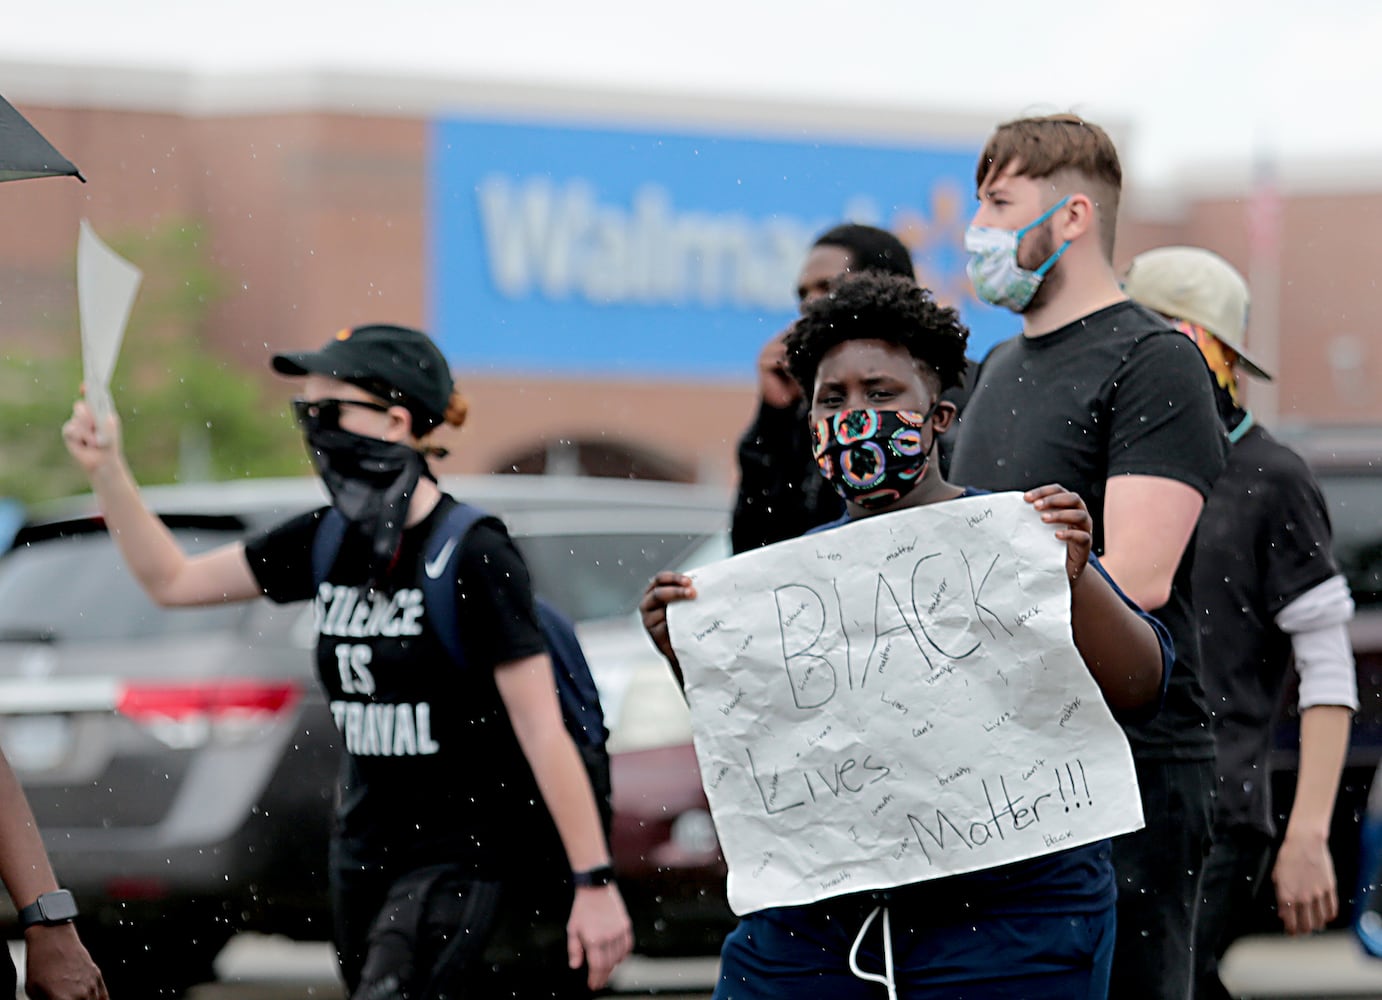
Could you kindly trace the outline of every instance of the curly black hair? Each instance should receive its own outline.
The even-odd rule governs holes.
[[[941,390],[960,386],[967,366],[965,352],[969,333],[955,309],[937,304],[930,291],[899,275],[876,272],[863,272],[844,276],[833,283],[829,293],[807,304],[786,341],[789,370],[810,399],[813,392],[820,360],[834,347],[852,340],[871,339],[899,345],[937,374]]]

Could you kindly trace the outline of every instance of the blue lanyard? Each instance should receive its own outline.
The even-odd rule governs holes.
[[[1254,418],[1252,413],[1249,409],[1240,423],[1228,433],[1228,439],[1231,444],[1235,444],[1249,431],[1254,424]]]

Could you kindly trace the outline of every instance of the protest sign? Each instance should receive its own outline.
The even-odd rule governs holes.
[[[87,220],[81,219],[77,255],[77,279],[84,376],[85,397],[96,419],[98,439],[103,435],[104,422],[114,410],[109,387],[130,312],[142,278],[140,270],[119,255],[99,238]]]
[[[728,896],[735,913],[922,881],[997,866],[1077,846],[1142,827],[1140,801],[1129,747],[1072,641],[1064,544],[1017,493],[970,497],[862,519],[849,525],[760,549],[692,572],[699,598],[669,606],[669,629],[684,675],[702,778],[729,868]]]

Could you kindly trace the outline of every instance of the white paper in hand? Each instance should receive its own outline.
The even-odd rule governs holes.
[[[113,410],[109,386],[130,312],[142,278],[140,270],[112,250],[97,236],[87,220],[82,219],[80,229],[77,256],[77,278],[85,389],[85,397],[97,422],[98,433]]]
[[[699,597],[668,607],[670,634],[684,672],[701,774],[729,870],[727,896],[736,913],[918,882],[1017,862],[1141,828],[1142,813],[1129,745],[1072,641],[1064,546],[1019,493],[975,496],[867,518],[826,532],[772,545],[692,572]]]

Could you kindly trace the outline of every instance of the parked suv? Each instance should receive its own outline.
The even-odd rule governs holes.
[[[311,940],[331,937],[325,875],[326,843],[338,757],[337,734],[312,672],[310,606],[257,602],[195,609],[159,609],[130,578],[89,497],[49,506],[29,519],[0,563],[0,743],[26,789],[60,879],[79,900],[81,933],[115,991],[141,996],[170,995],[211,975],[211,960],[232,934],[245,929]],[[693,951],[714,945],[732,920],[723,898],[724,870],[691,748],[686,704],[633,615],[643,588],[656,571],[725,553],[727,498],[715,489],[627,481],[508,476],[445,480],[445,489],[505,518],[532,571],[536,589],[576,621],[604,703],[616,787],[613,855],[644,951]],[[315,480],[255,481],[147,489],[144,496],[188,550],[197,551],[230,541],[325,501]]]

